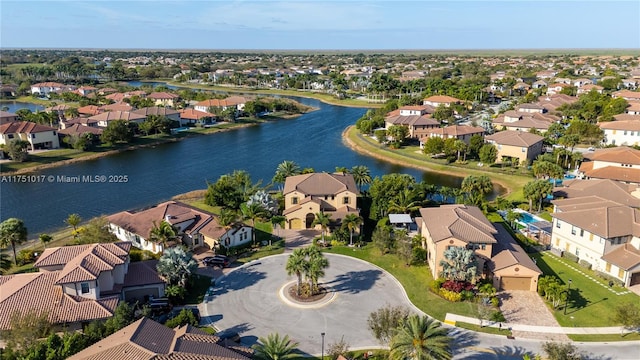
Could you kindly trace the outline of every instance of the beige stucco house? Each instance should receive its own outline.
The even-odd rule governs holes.
[[[497,154],[497,162],[500,163],[503,157],[516,158],[518,159],[520,164],[527,162],[531,163],[536,157],[542,153],[544,137],[531,133],[527,132],[507,130],[499,132],[486,136],[485,140],[487,143],[495,145],[498,151]]]
[[[52,127],[31,122],[17,121],[0,124],[0,145],[5,145],[14,140],[21,140],[26,141],[30,144],[28,150],[47,149],[54,149],[59,148],[59,139],[57,133],[57,129]]]
[[[640,184],[640,151],[626,146],[602,149],[598,149],[591,153],[584,153],[584,159],[579,168],[579,172],[584,178],[601,179],[608,179],[625,182],[631,184]]]
[[[340,225],[342,219],[348,214],[359,214],[356,203],[359,192],[352,175],[340,173],[331,174],[327,173],[313,173],[286,177],[283,193],[285,200],[285,209],[282,214],[286,217],[285,229],[310,229],[315,218],[315,214],[322,212],[330,216],[331,223],[330,228],[334,228]]]
[[[407,127],[409,131],[409,138],[421,140],[429,135],[427,129],[438,128],[440,127],[440,122],[432,118],[430,114],[434,111],[434,108],[428,105],[423,105],[419,106],[404,106],[387,114],[385,118],[385,128],[387,129],[395,125]]]
[[[511,236],[501,225],[495,226],[489,221],[478,207],[456,204],[437,207],[420,209],[420,216],[416,220],[420,233],[425,239],[423,245],[427,251],[427,262],[434,278],[439,277],[442,271],[441,262],[444,258],[444,252],[450,247],[462,247],[474,250],[478,264],[478,276],[487,276],[493,279],[494,286],[498,289],[505,290],[523,290],[536,291],[538,276],[542,273],[519,245],[517,245]]]

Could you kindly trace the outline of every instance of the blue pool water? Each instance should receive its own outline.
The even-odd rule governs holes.
[[[539,221],[541,220],[528,213],[524,212],[522,214],[521,212],[520,222],[527,224],[528,224],[534,223]]]

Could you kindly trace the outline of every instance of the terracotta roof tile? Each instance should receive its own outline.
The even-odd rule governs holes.
[[[349,191],[357,194],[359,193],[352,175],[348,174],[311,173],[309,174],[305,174],[287,177],[285,183],[283,193],[285,195],[294,191],[298,191],[304,194],[313,196],[337,194],[344,191]]]
[[[534,134],[527,132],[507,130],[505,131],[497,132],[491,135],[486,136],[485,139],[489,141],[493,141],[498,144],[516,146],[520,146],[529,147],[535,144],[544,140],[544,137]]]
[[[38,133],[43,132],[56,131],[57,129],[52,127],[31,122],[15,121],[0,125],[0,134],[31,133]]]
[[[496,241],[493,235],[497,233],[496,229],[486,218],[478,208],[474,206],[458,205],[443,205],[438,207],[420,209],[420,214],[423,222],[427,228],[434,242],[440,241],[454,237],[462,241],[470,243],[495,243]]]
[[[629,270],[640,264],[640,250],[635,248],[630,243],[626,243],[603,255],[602,259],[619,267],[625,270]]]

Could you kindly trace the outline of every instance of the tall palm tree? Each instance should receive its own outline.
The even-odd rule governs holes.
[[[305,275],[309,281],[309,285],[310,291],[312,295],[316,293],[318,289],[318,279],[325,275],[324,269],[329,268],[329,262],[317,246],[311,246],[306,248],[305,247],[306,256],[308,257]]]
[[[415,201],[415,193],[410,189],[405,189],[396,196],[396,197],[389,202],[389,207],[388,209],[389,213],[397,213],[408,214],[420,208],[419,204]]]
[[[27,241],[27,229],[23,221],[17,218],[10,218],[0,223],[0,249],[4,249],[10,245],[12,248],[14,256],[14,262],[17,267],[16,246]]]
[[[78,236],[77,231],[77,227],[82,221],[82,219],[79,214],[75,213],[69,215],[65,221],[65,223],[72,227],[73,231],[73,234],[74,238]]]
[[[394,360],[448,360],[452,358],[451,344],[452,339],[448,334],[448,329],[441,327],[440,323],[431,318],[424,316],[412,315],[405,319],[391,340],[390,345],[390,358]]]
[[[311,225],[313,226],[320,225],[322,230],[322,242],[324,246],[325,244],[325,233],[330,223],[330,218],[331,214],[325,214],[325,213],[321,211],[321,212],[315,214],[315,218]]]
[[[177,236],[177,232],[175,228],[171,224],[164,220],[163,220],[158,224],[153,220],[153,225],[150,231],[149,240],[157,244],[162,246],[163,251],[167,248],[168,242],[175,238]]]
[[[50,235],[46,233],[43,233],[39,235],[39,239],[42,243],[45,250],[46,248],[47,243],[48,243],[53,240],[53,237]]]
[[[10,269],[12,265],[11,263],[9,254],[4,253],[1,249],[0,251],[0,274],[3,274],[6,270]]]
[[[298,343],[293,341],[286,335],[282,337],[277,333],[273,333],[268,335],[266,339],[262,337],[258,339],[258,344],[253,345],[254,353],[254,358],[261,360],[285,360],[297,357],[293,352],[298,345]]]
[[[262,204],[255,202],[246,203],[241,206],[242,215],[244,219],[251,220],[251,224],[253,228],[252,235],[252,242],[255,246],[255,232],[256,234],[255,228],[255,224],[256,220],[263,219],[268,217],[269,213]]]
[[[481,205],[486,195],[490,193],[493,189],[493,184],[488,176],[484,175],[478,176],[473,175],[469,175],[463,179],[461,186],[461,190],[466,193],[466,195],[473,205]]]
[[[362,224],[363,220],[361,217],[356,214],[352,213],[348,214],[343,218],[342,223],[350,232],[350,246],[354,245],[353,244],[353,234],[355,230],[356,229]]]
[[[287,177],[296,175],[301,174],[302,169],[298,164],[293,161],[285,160],[277,166],[276,170],[275,175],[272,181],[275,183],[284,183]]]
[[[294,250],[292,254],[288,258],[286,266],[286,270],[288,275],[296,275],[297,279],[297,293],[299,297],[301,294],[302,276],[306,271],[307,265],[305,249],[303,248],[299,248]]]
[[[362,187],[371,183],[372,179],[370,171],[368,167],[363,165],[357,165],[353,166],[350,172],[354,178],[354,180],[358,187],[360,191],[362,191]]]

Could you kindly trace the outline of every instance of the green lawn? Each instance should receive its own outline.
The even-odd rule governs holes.
[[[585,273],[589,273],[593,277],[597,279],[597,283],[574,270],[568,267],[565,259],[561,259],[549,253],[532,254],[537,262],[537,266],[547,275],[554,275],[558,277],[566,284],[572,279],[571,289],[566,316],[562,307],[551,311],[560,325],[567,327],[593,327],[618,325],[612,319],[614,307],[625,302],[640,303],[640,297],[633,293],[622,295],[616,295],[609,290],[606,281],[599,279],[592,272],[581,268],[577,263],[570,263],[575,269],[579,268]],[[618,287],[613,288],[618,292],[625,290]]]
[[[600,342],[623,341],[640,341],[640,333],[630,333],[622,336],[618,334],[594,334],[596,335],[569,334],[568,336],[572,341],[587,342]]]
[[[491,327],[482,327],[478,325],[462,322],[456,322],[456,326],[462,328],[478,332],[482,332],[491,334],[508,336],[512,335],[512,332],[506,328],[502,329]]]
[[[271,245],[262,246],[264,247],[259,247],[256,251],[252,251],[252,252],[245,255],[244,254],[235,261],[243,264],[263,257],[280,254],[284,253],[285,244],[283,240],[273,242]]]
[[[466,316],[477,317],[477,307],[475,303],[463,302],[452,303],[439,297],[428,290],[428,285],[433,279],[427,266],[415,266],[408,267],[396,256],[392,254],[380,255],[380,252],[371,245],[368,245],[362,248],[334,247],[326,251],[332,253],[341,254],[354,257],[370,262],[384,269],[393,275],[402,285],[412,303],[418,308],[438,320],[443,321],[448,312]]]

